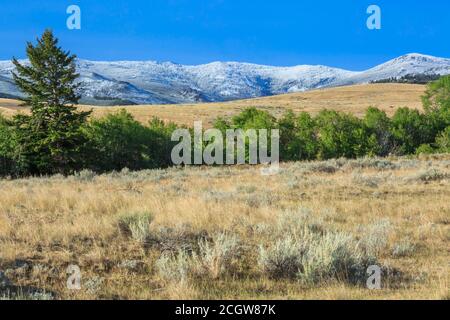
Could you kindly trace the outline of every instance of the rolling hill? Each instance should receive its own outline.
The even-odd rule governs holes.
[[[424,85],[401,84],[376,84],[358,85],[314,90],[306,92],[286,94],[260,98],[232,101],[228,102],[164,105],[149,105],[129,106],[103,107],[83,105],[79,108],[86,109],[93,108],[95,116],[99,117],[124,107],[136,117],[139,121],[146,122],[155,116],[167,121],[172,121],[176,123],[192,126],[194,120],[202,120],[206,125],[210,125],[214,119],[219,116],[228,117],[238,113],[244,108],[253,106],[268,111],[278,117],[288,109],[298,112],[303,111],[315,113],[323,109],[330,109],[350,112],[360,117],[369,106],[375,106],[385,111],[391,116],[398,107],[407,106],[411,108],[421,109],[421,98],[425,89]],[[18,100],[0,99],[0,112],[6,115],[12,115],[20,109]]]

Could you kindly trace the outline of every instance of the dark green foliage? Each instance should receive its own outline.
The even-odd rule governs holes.
[[[279,121],[280,137],[280,157],[286,161],[302,159],[303,160],[311,160],[315,158],[318,152],[319,148],[318,134],[316,128],[316,122],[309,113],[303,112],[296,116],[292,111],[288,111]]]
[[[232,128],[237,128],[245,130],[248,129],[265,129],[269,130],[277,128],[277,123],[276,119],[267,112],[259,110],[253,107],[252,108],[248,108],[243,111],[238,115],[232,118]]]
[[[0,113],[0,176],[13,175],[15,171],[14,150],[14,144],[13,133],[10,121],[6,120]]]
[[[92,170],[101,172],[106,171],[119,170],[126,168],[133,170],[162,167],[170,166],[170,155],[172,147],[171,134],[175,128],[174,124],[166,126],[162,121],[155,119],[149,122],[149,126],[145,126],[133,119],[132,115],[122,109],[117,113],[109,115],[102,119],[96,120],[92,120],[86,127],[84,131],[90,143],[90,149],[87,153],[88,165]]]
[[[437,136],[436,141],[436,145],[438,149],[439,152],[444,153],[450,153],[450,126],[449,126]]]
[[[450,76],[446,76],[439,79],[438,81],[430,83],[428,86],[424,96],[422,98],[423,104],[428,120],[428,124],[431,129],[431,135],[436,136],[439,132],[443,131],[446,127],[450,126]]]
[[[435,111],[442,112],[448,112],[450,109],[450,75],[442,77],[438,80],[429,84],[426,91],[424,96],[422,98],[423,105],[426,112],[431,112]],[[450,121],[448,118],[447,121]]]
[[[322,110],[315,119],[317,123],[317,130],[319,138],[319,148],[318,159],[326,159],[340,157],[352,158],[359,157],[366,155],[375,155],[377,150],[377,143],[375,135],[370,135],[370,131],[366,128],[361,120],[352,115],[335,111]]]
[[[436,152],[435,148],[434,148],[429,144],[422,144],[417,148],[415,153],[418,155],[423,154],[432,154]]]
[[[26,173],[33,174],[68,173],[82,168],[83,152],[83,147],[86,141],[80,129],[91,112],[78,112],[72,104],[77,103],[79,98],[76,92],[78,85],[74,82],[78,76],[75,69],[75,56],[63,50],[57,46],[58,42],[50,30],[46,30],[35,46],[28,42],[26,51],[29,59],[29,65],[22,65],[14,57],[13,62],[16,68],[13,77],[16,84],[26,96],[23,100],[23,106],[31,106],[31,115],[20,114],[15,116],[12,124],[15,130],[15,137],[18,148],[15,154],[20,160]]]
[[[219,117],[214,123],[214,127],[222,132],[224,139],[226,138],[226,130],[231,129],[241,129],[245,132],[252,129],[256,130],[256,136],[259,142],[259,129],[267,129],[267,147],[268,153],[270,156],[271,144],[271,129],[278,129],[278,123],[275,117],[274,117],[265,111],[259,110],[254,107],[246,109],[239,114],[235,116],[229,121]],[[249,162],[249,145],[250,139],[246,136],[245,143],[245,161]],[[237,153],[237,148],[235,148],[235,156]],[[225,140],[224,142],[224,149],[226,149]],[[260,161],[259,154],[257,161]],[[224,155],[227,153],[224,150]],[[260,144],[258,146],[259,149]]]
[[[393,135],[391,131],[391,121],[385,112],[373,107],[369,107],[363,119],[364,124],[368,130],[369,134],[375,137],[377,143],[374,150],[377,156],[386,156],[394,152],[394,139]]]
[[[393,77],[387,79],[383,79],[374,81],[371,81],[371,83],[395,83],[416,84],[426,84],[439,79],[441,75],[435,74],[408,74],[410,75],[406,75],[399,78]]]
[[[397,110],[392,119],[392,132],[396,145],[396,153],[401,155],[410,154],[414,154],[416,149],[422,144],[430,143],[434,140],[431,134],[431,129],[428,124],[428,118],[423,114],[419,113],[419,111],[406,108],[401,108]]]

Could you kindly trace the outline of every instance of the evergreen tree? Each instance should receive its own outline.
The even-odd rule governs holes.
[[[27,44],[26,52],[30,63],[22,64],[13,57],[13,62],[16,67],[13,77],[16,84],[25,95],[22,105],[31,107],[31,115],[22,114],[15,116],[13,121],[16,129],[16,137],[20,150],[20,156],[29,174],[44,174],[61,173],[65,174],[81,168],[81,150],[86,142],[81,129],[91,112],[78,112],[74,106],[80,98],[77,94],[78,85],[75,81],[79,75],[76,72],[75,60],[76,56],[62,50],[58,45],[58,41],[50,30],[46,30],[35,46],[31,43]]]

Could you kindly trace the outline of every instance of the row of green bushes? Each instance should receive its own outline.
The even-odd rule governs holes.
[[[391,119],[383,111],[370,107],[363,118],[358,118],[350,114],[335,111],[323,110],[314,117],[307,113],[295,114],[289,111],[279,121],[265,111],[249,108],[230,120],[218,119],[215,124],[216,129],[224,130],[232,128],[251,129],[280,129],[280,160],[285,161],[324,159],[344,157],[349,158],[368,156],[404,155],[417,153],[450,152],[450,118],[441,112],[419,113],[418,111],[405,108],[398,109]],[[66,174],[85,169],[89,169],[99,173],[127,168],[134,170],[166,167],[171,165],[171,150],[177,142],[171,142],[172,132],[178,127],[173,124],[167,124],[155,118],[146,125],[140,123],[124,110],[117,113],[109,115],[104,118],[92,120],[80,128],[80,133],[83,138],[77,152],[72,151],[71,162],[59,163],[49,150],[41,147],[37,152],[23,149],[17,140],[18,134],[12,125],[10,120],[0,117],[0,175],[20,176],[61,173]]]
[[[216,127],[223,130],[231,128],[267,128],[280,130],[280,158],[284,161],[311,160],[319,160],[344,157],[351,158],[370,156],[405,155],[419,153],[450,152],[450,117],[439,112],[421,113],[416,110],[405,108],[399,108],[391,119],[385,113],[377,108],[369,107],[363,118],[358,118],[348,113],[326,110],[321,111],[314,117],[305,112],[298,114],[288,111],[281,119],[277,120],[268,113],[254,108],[246,110],[229,122],[221,119],[216,122]]]

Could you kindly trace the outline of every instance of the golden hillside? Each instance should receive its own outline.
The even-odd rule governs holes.
[[[422,85],[400,84],[368,84],[324,89],[252,99],[232,101],[233,102],[168,105],[146,105],[119,107],[98,107],[82,106],[82,108],[94,108],[94,116],[101,116],[124,107],[135,116],[139,121],[146,122],[155,116],[167,121],[172,121],[179,124],[192,125],[193,121],[200,120],[209,124],[219,116],[232,116],[247,107],[254,106],[270,112],[276,116],[280,116],[287,108],[297,112],[304,111],[315,113],[325,108],[353,113],[361,116],[369,106],[374,106],[386,111],[389,115],[393,114],[396,108],[406,106],[417,109],[421,109],[421,97],[426,87]],[[15,113],[18,108],[18,100],[0,99],[0,111],[7,115]]]

